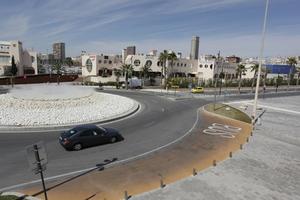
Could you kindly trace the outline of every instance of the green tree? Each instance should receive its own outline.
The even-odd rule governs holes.
[[[73,61],[71,57],[66,57],[66,58],[64,62],[64,63],[70,67],[73,66]]]
[[[172,68],[173,67],[174,61],[177,60],[177,57],[175,53],[173,52],[170,53],[166,50],[164,50],[164,51],[160,53],[159,60],[162,64],[162,73],[164,77],[163,76],[164,83],[162,83],[163,82],[161,79],[161,83],[164,85],[164,88],[168,87],[167,86],[167,82],[168,76],[167,78],[168,74],[167,71],[168,65],[167,67],[169,60]]]
[[[121,66],[121,70],[123,74],[125,77],[125,85],[127,91],[128,88],[128,78],[132,76],[133,70],[133,66],[130,64],[124,64]]]
[[[257,77],[258,70],[259,66],[259,64],[255,64],[251,66],[251,71],[252,73],[254,70],[254,75],[252,79],[251,91],[253,92],[254,84],[255,86],[255,81]]]
[[[122,76],[122,71],[119,69],[114,69],[114,74],[116,77],[116,88],[119,89],[120,87],[119,83],[120,79],[121,74]]]
[[[159,60],[159,61],[162,65],[161,72],[161,85],[164,85],[164,88],[166,88],[166,75],[167,77],[166,69],[166,65],[168,58],[168,54],[167,50],[164,50],[164,51],[160,53]]]
[[[14,56],[12,56],[11,61],[11,68],[10,72],[11,78],[11,85],[13,88],[14,84],[14,78],[17,74],[18,69],[15,62]]]
[[[150,66],[145,64],[142,68],[141,66],[141,71],[143,78],[143,85],[144,87],[145,83],[146,77],[150,74],[148,73],[152,71]]]
[[[297,62],[296,57],[289,57],[286,62],[288,65],[295,67],[297,64]],[[293,76],[290,72],[289,76],[289,80],[288,85],[289,87],[290,81],[293,77]],[[299,83],[299,77],[300,75],[298,71],[297,84],[298,86]]]
[[[241,85],[242,75],[245,74],[246,70],[245,65],[241,64],[239,64],[236,69],[236,72],[238,76],[239,81],[238,79],[238,89],[240,95],[240,91]]]
[[[57,75],[57,83],[59,86],[60,82],[60,78],[62,67],[61,62],[57,61],[54,66],[55,71],[56,69]]]
[[[176,54],[173,52],[172,52],[168,54],[168,58],[166,58],[170,61],[170,65],[172,69],[172,73],[173,71],[173,69],[174,61],[178,60]]]

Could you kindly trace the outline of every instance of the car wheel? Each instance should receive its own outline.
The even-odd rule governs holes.
[[[77,151],[82,149],[82,144],[78,143],[73,146],[73,150],[76,150]]]
[[[118,140],[117,139],[116,137],[112,137],[110,140],[111,143],[114,143]]]

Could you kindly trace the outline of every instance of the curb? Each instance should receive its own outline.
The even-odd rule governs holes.
[[[0,194],[0,198],[2,196],[16,196],[21,198],[19,199],[30,200],[40,200],[40,199],[35,197],[29,196],[28,195],[17,192],[4,192]]]

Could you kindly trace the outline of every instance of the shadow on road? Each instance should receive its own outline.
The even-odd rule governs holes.
[[[103,162],[103,163],[96,164],[96,167],[92,169],[82,173],[76,176],[70,178],[64,181],[53,186],[47,188],[46,191],[49,191],[64,184],[76,179],[80,177],[90,173],[96,170],[100,171],[104,170],[104,166],[114,162],[118,160],[118,158],[114,158],[110,160],[109,159],[105,159]],[[38,196],[44,192],[43,190],[40,191],[32,195],[33,197]],[[92,195],[86,199],[90,199],[97,195],[95,194]]]

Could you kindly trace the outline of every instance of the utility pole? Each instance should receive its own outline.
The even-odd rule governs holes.
[[[265,38],[266,26],[267,16],[268,14],[269,0],[266,0],[266,4],[265,11],[263,27],[262,34],[261,45],[260,52],[259,63],[258,74],[256,86],[254,102],[253,110],[252,115],[252,123],[254,126],[255,121],[257,106],[258,94],[259,90],[260,78],[261,72],[262,62],[264,47]]]
[[[214,76],[215,81],[214,86],[214,109],[215,111],[216,98],[217,88],[216,90],[217,86],[218,78],[219,77],[218,73],[219,65],[220,56],[220,52],[219,50],[216,64],[217,69],[216,73],[217,71],[217,76],[215,79],[215,73]]]

